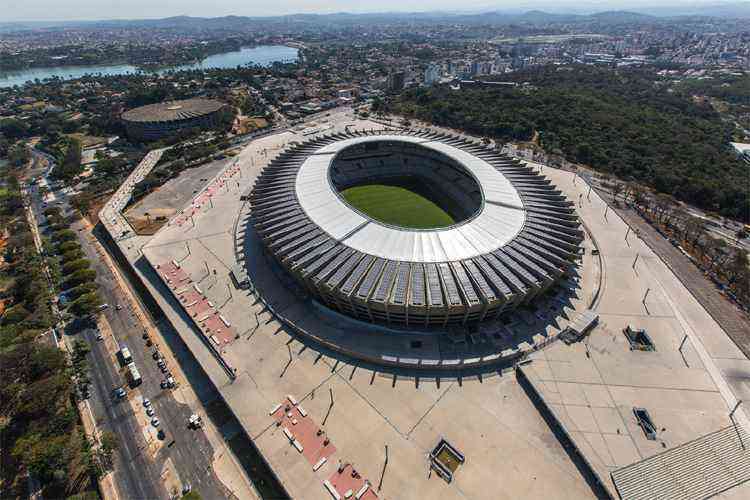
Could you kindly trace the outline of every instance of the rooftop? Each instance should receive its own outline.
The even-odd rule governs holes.
[[[169,101],[153,104],[143,106],[126,111],[122,115],[123,120],[134,122],[162,122],[188,119],[216,112],[222,108],[224,104],[218,101],[199,98],[176,101]]]

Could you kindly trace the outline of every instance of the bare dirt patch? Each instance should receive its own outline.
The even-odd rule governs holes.
[[[167,223],[169,219],[176,211],[172,209],[152,209],[147,216],[134,216],[126,215],[125,218],[133,228],[134,232],[139,235],[154,235],[161,227]]]

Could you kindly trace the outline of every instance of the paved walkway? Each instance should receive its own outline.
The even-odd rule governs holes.
[[[734,304],[720,294],[715,285],[688,259],[665,238],[661,235],[636,212],[631,209],[615,209],[630,226],[638,230],[641,238],[667,265],[680,280],[683,284],[737,345],[746,356],[750,356],[750,318]]]
[[[588,185],[567,172],[544,167],[544,173],[572,199],[579,200],[579,213],[597,238],[603,263],[604,283],[596,309],[601,322],[583,343],[568,346],[558,343],[532,356],[533,362],[521,368],[561,427],[589,463],[613,496],[617,496],[610,477],[611,472],[731,424],[728,414],[742,395],[743,382],[750,373],[750,362],[652,248],[649,241],[639,238],[611,208],[607,211],[605,202],[596,192],[588,193]],[[654,351],[634,350],[621,331],[628,325],[645,329],[656,347]],[[647,409],[656,427],[656,440],[649,440],[634,418],[633,411],[635,407]],[[747,427],[748,423],[741,406],[734,416],[738,423]]]

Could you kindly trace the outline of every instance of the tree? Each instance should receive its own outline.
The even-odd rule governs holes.
[[[57,242],[63,242],[70,241],[76,239],[76,233],[69,229],[62,229],[64,230],[55,231],[52,235],[53,240]]]
[[[748,251],[744,248],[736,248],[733,256],[729,264],[726,272],[730,277],[730,281],[735,282],[743,277],[747,277],[748,273]]]
[[[84,255],[83,251],[79,248],[75,248],[63,253],[61,256],[62,263],[67,263],[74,260],[80,259]]]
[[[379,97],[374,97],[372,101],[371,108],[371,110],[375,113],[379,113],[384,109],[384,105],[383,100]]]
[[[0,120],[0,133],[12,140],[15,140],[23,138],[28,134],[30,127],[24,121],[14,118],[10,118],[6,119]]]
[[[63,159],[60,163],[52,172],[52,176],[59,179],[67,180],[71,180],[82,172],[83,168],[81,164],[82,144],[77,138],[69,138]]]
[[[49,217],[56,216],[61,216],[61,209],[58,207],[47,207],[43,212],[44,215],[49,218]]]
[[[93,281],[96,276],[96,271],[89,269],[81,270],[75,272],[69,277],[65,283],[65,288],[71,288],[79,285],[83,283]]]
[[[85,294],[97,291],[99,286],[96,282],[92,281],[91,282],[87,282],[70,289],[67,293],[68,298],[72,300],[76,300],[81,296]]]
[[[102,304],[101,300],[96,292],[93,292],[82,295],[71,304],[69,308],[71,313],[78,317],[82,317],[87,316],[97,311],[98,307]]]
[[[25,308],[23,304],[16,304],[6,309],[2,317],[2,324],[12,324],[19,323],[25,320],[31,313]]]
[[[25,166],[29,161],[31,156],[28,148],[24,144],[18,143],[16,145],[12,146],[8,152],[8,161],[13,167],[18,168]]]
[[[684,226],[684,239],[689,242],[692,246],[696,246],[699,239],[705,232],[705,222],[700,218],[690,215],[686,220]]]
[[[471,88],[456,92],[445,86],[407,90],[388,101],[385,107],[392,113],[466,131],[474,135],[493,137],[500,141],[528,141],[540,129],[540,144],[548,155],[560,153],[567,161],[590,164],[598,170],[640,183],[705,209],[718,211],[723,215],[746,220],[750,217],[750,192],[736,181],[747,176],[746,167],[731,154],[726,146],[735,126],[709,107],[697,105],[691,101],[689,93],[681,94],[666,85],[656,85],[653,71],[643,69],[619,69],[615,71],[587,66],[570,66],[564,73],[552,66],[524,70],[502,77],[534,85],[533,93],[524,84],[514,88]],[[659,211],[657,218],[662,219],[669,214]],[[732,90],[732,96],[743,90]]]
[[[112,470],[113,466],[113,454],[119,447],[119,442],[117,436],[113,433],[109,431],[104,431],[101,436],[100,441],[100,446],[98,450],[98,460],[102,470],[104,472]]]
[[[76,339],[73,344],[72,363],[73,361],[74,366],[83,362],[91,349],[87,342],[81,339]]]
[[[633,204],[638,207],[642,207],[646,199],[645,192],[642,186],[636,183],[632,182],[628,186],[628,188]]]
[[[90,266],[90,261],[84,258],[83,258],[65,263],[62,268],[62,272],[64,275],[68,275],[80,270],[88,269]]]
[[[76,241],[70,240],[62,242],[57,244],[57,249],[59,253],[66,253],[73,250],[80,250],[80,244]]]
[[[624,190],[624,184],[618,181],[614,181],[611,185],[611,191],[613,199],[615,203],[615,204],[619,206],[619,202],[618,197],[620,193]]]

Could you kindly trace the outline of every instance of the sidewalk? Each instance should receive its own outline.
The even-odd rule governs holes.
[[[86,437],[95,443],[95,447],[100,446],[100,434],[97,427],[90,408],[87,401],[83,400],[77,404]],[[113,479],[113,475],[110,471],[98,480],[100,492],[102,496],[105,500],[119,500],[119,495]]]

